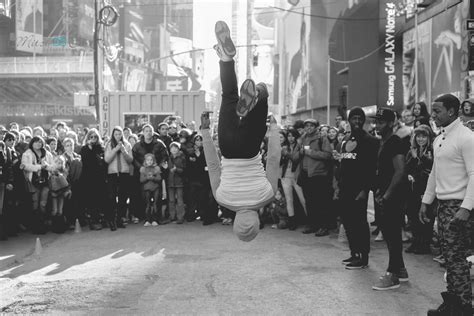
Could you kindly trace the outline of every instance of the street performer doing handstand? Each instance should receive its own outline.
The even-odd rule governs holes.
[[[278,129],[275,119],[271,116],[267,159],[265,172],[260,153],[260,147],[267,130],[268,100],[268,93],[265,83],[256,84],[250,79],[245,80],[241,86],[239,99],[238,89],[233,57],[237,54],[235,47],[230,37],[230,31],[225,22],[219,21],[214,25],[218,44],[214,46],[220,59],[220,75],[222,86],[222,101],[219,114],[218,131],[219,146],[223,157],[220,162],[209,131],[210,123],[208,112],[203,113],[201,117],[204,153],[206,160],[213,194],[219,204],[231,210],[236,212],[233,229],[238,238],[243,241],[251,241],[257,236],[260,224],[258,210],[273,200],[277,187],[281,149],[280,145]]]

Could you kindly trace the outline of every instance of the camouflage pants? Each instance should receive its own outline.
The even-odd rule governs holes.
[[[438,218],[438,229],[442,254],[446,260],[447,278],[447,291],[461,298],[463,304],[471,304],[472,290],[470,276],[470,265],[466,258],[470,255],[471,233],[471,229],[474,223],[472,215],[466,223],[455,221],[451,222],[456,212],[458,211],[462,203],[462,200],[446,200],[439,201],[437,214]]]

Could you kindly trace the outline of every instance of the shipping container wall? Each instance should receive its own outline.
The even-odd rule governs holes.
[[[124,115],[134,113],[138,114],[141,113],[145,115],[158,114],[177,115],[181,117],[185,123],[195,120],[196,126],[200,126],[200,115],[205,109],[205,91],[185,92],[176,92],[158,91],[156,92],[108,92],[104,93],[101,117],[101,131],[103,135],[108,135],[112,128],[118,125],[123,127],[125,123]]]

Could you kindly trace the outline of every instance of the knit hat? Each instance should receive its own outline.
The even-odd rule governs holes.
[[[302,120],[298,120],[294,123],[293,127],[294,129],[303,128],[304,128],[304,121]]]
[[[170,143],[169,147],[171,150],[171,147],[175,147],[179,149],[180,149],[181,145],[179,142],[174,141]]]
[[[233,227],[234,232],[240,240],[248,242],[253,240],[257,235],[259,231],[260,223],[259,219],[258,212],[254,210],[238,210],[236,214]]]
[[[358,107],[355,107],[351,109],[348,116],[348,120],[350,120],[353,116],[357,115],[361,117],[364,122],[365,122],[366,118],[365,113],[362,108]]]

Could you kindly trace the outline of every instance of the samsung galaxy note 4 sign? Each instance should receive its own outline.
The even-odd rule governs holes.
[[[34,53],[41,53],[43,49],[43,0],[16,0],[16,50]]]
[[[380,1],[380,15],[382,17],[380,24],[380,39],[381,43],[380,56],[380,75],[381,85],[380,85],[378,102],[380,106],[390,107],[396,109],[403,106],[401,90],[402,88],[402,62],[401,58],[402,48],[401,38],[398,33],[400,26],[397,10],[400,1]]]

